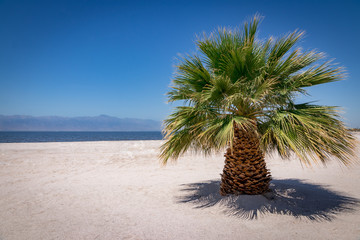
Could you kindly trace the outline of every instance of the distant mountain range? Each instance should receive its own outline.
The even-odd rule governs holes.
[[[19,115],[9,116],[0,115],[0,131],[161,131],[161,122],[159,121],[145,119],[125,118],[120,118],[103,115],[92,117],[69,117],[49,116],[39,117]]]

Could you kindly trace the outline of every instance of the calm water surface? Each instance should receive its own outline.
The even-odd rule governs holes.
[[[32,142],[66,142],[89,141],[113,141],[136,140],[161,140],[163,137],[161,132],[0,132],[0,143],[9,143]]]

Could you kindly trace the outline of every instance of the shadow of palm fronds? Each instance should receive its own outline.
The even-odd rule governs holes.
[[[304,217],[310,220],[317,221],[323,221],[321,220],[331,221],[335,216],[341,212],[346,212],[355,211],[360,202],[358,199],[343,195],[340,193],[332,191],[321,185],[306,183],[298,179],[286,179],[282,180],[272,180],[270,185],[271,193],[263,195],[230,195],[223,197],[219,194],[220,181],[216,180],[204,182],[180,185],[182,186],[181,192],[186,194],[176,197],[178,203],[190,203],[195,205],[195,208],[208,208],[217,205],[221,206],[226,214],[248,219],[255,219],[259,216],[267,213],[289,215],[298,218]]]

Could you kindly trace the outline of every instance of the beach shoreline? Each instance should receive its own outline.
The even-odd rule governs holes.
[[[356,164],[351,168],[343,167],[334,161],[325,166],[315,165],[311,168],[303,168],[297,159],[281,160],[276,154],[266,157],[267,165],[273,175],[272,188],[275,194],[275,200],[270,200],[262,196],[230,196],[226,198],[219,197],[218,188],[224,161],[223,153],[206,157],[187,153],[174,164],[161,166],[158,156],[162,140],[145,140],[139,141],[63,142],[35,143],[0,143],[0,240],[17,239],[221,239],[358,239],[360,235],[360,206],[356,204],[360,199],[360,165]],[[359,140],[360,134],[355,134]]]

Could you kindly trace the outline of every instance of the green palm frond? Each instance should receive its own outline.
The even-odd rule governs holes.
[[[198,93],[202,91],[205,86],[211,81],[211,77],[209,72],[207,70],[203,65],[199,57],[195,56],[193,57],[189,56],[183,58],[181,64],[177,67],[178,71],[176,76],[173,81],[173,90],[169,91],[168,94],[169,102],[178,101],[178,100],[193,101],[197,99]]]
[[[270,38],[264,42],[257,39],[257,31],[260,20],[260,16],[255,16],[250,23],[245,23],[243,30],[221,28],[212,34],[201,37],[196,43],[199,50],[199,55],[184,57],[180,59],[168,96],[169,102],[181,101],[187,105],[177,108],[164,122],[165,143],[161,147],[161,158],[165,164],[170,158],[175,160],[189,149],[206,153],[222,150],[225,146],[232,146],[235,125],[242,128],[258,133],[264,150],[277,150],[283,158],[295,153],[303,163],[309,164],[314,161],[324,163],[333,156],[345,164],[350,162],[354,152],[354,139],[339,118],[336,108],[306,104],[294,104],[298,93],[307,94],[307,88],[315,85],[342,80],[344,75],[343,68],[334,66],[331,62],[324,62],[324,54],[313,51],[304,52],[299,48],[295,48],[305,33],[300,31],[295,31],[278,39]]]
[[[296,88],[301,88],[308,87],[320,84],[333,82],[341,80],[344,78],[344,69],[341,67],[335,67],[331,65],[331,62],[327,62],[319,66],[314,66],[301,73],[294,75],[289,79],[293,84]]]
[[[296,31],[294,32],[289,34],[275,41],[275,42],[271,47],[267,62],[267,71],[271,74],[278,75],[281,68],[279,68],[283,63],[283,58],[292,48],[303,36],[305,32],[300,32]]]
[[[295,105],[290,109],[273,111],[266,122],[259,126],[262,136],[261,142],[264,150],[276,149],[282,157],[288,157],[292,151],[299,157],[302,162],[310,165],[312,161],[324,163],[332,157],[336,158],[345,164],[349,163],[354,155],[355,139],[348,131],[340,120],[337,111],[335,107],[322,106],[306,104]]]
[[[195,105],[197,106],[178,107],[175,111],[164,123],[164,135],[167,140],[161,148],[161,156],[164,164],[171,158],[176,159],[187,150],[190,149],[197,151],[201,150],[205,153],[216,152],[222,150],[231,143],[234,133],[233,124],[243,128],[253,128],[254,122],[250,119],[245,117],[230,115],[222,115],[218,114],[217,110],[203,105]]]

